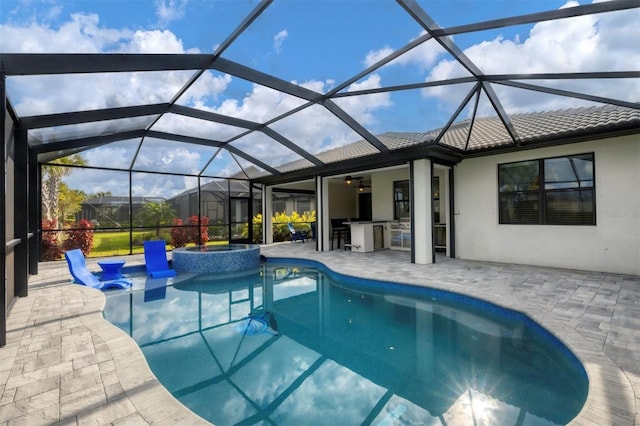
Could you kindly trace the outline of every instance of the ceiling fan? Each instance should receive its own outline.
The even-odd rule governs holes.
[[[363,176],[354,176],[348,175],[344,178],[345,184],[349,185],[355,181],[359,181],[359,184],[357,188],[359,192],[363,192],[366,188],[371,188],[371,186],[369,185],[364,185],[363,180],[366,178]]]
[[[371,186],[369,185],[364,185],[363,182],[363,178],[359,179],[358,191],[363,193],[366,188],[371,188]]]
[[[357,176],[353,177],[349,175],[347,175],[344,179],[345,184],[350,185],[354,180],[358,180],[363,181],[361,180],[365,178],[361,176]]]

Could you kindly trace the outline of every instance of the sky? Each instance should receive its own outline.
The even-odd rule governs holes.
[[[107,53],[212,53],[259,3],[254,0],[132,0],[1,0],[0,5],[0,52]],[[221,56],[321,93],[331,90],[385,56],[423,34],[423,30],[396,2],[383,0],[276,0]],[[453,40],[484,73],[614,71],[637,71],[640,58],[639,9],[453,36]],[[169,101],[194,72],[160,72],[65,76],[7,77],[8,96],[20,116],[134,105]],[[470,89],[470,84],[338,98],[335,102],[372,133],[427,131],[442,127]],[[301,104],[301,100],[217,71],[209,71],[176,103],[263,123]],[[436,43],[427,42],[347,87],[342,92],[453,78],[469,74]],[[227,176],[239,171],[239,164],[223,151],[211,161],[216,149],[150,139],[143,144],[134,167],[141,170]],[[435,22],[446,27],[579,5],[587,1],[523,0],[425,1],[417,1]],[[313,106],[270,126],[312,154],[362,139],[323,107]],[[494,87],[508,114],[594,105],[589,102],[499,86]],[[633,102],[640,101],[640,86],[636,80],[532,82],[588,94],[610,96]],[[241,133],[240,129],[176,115],[165,115],[153,129],[224,141]],[[263,135],[257,134],[239,139],[231,144],[272,166],[302,158]],[[88,164],[104,167],[121,164],[128,168],[137,149],[137,141],[123,141],[83,153]],[[45,141],[71,137],[86,129],[101,133],[138,127],[150,121],[150,116],[110,124],[95,123],[38,131]],[[139,195],[166,196],[180,192],[194,179],[186,178],[182,184],[172,179],[169,192],[164,179],[140,176]],[[115,191],[106,180],[84,173],[82,180],[70,175],[69,181],[100,191]],[[492,114],[488,99],[481,99],[479,113]]]

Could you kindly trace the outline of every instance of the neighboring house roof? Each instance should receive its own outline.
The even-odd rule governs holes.
[[[579,108],[551,111],[516,114],[509,116],[519,144],[528,145],[572,137],[592,135],[592,139],[605,132],[618,129],[635,129],[635,133],[640,133],[640,110],[607,105],[600,107]],[[411,132],[387,132],[377,137],[389,150],[396,150],[422,144],[438,144],[463,152],[478,152],[486,149],[515,146],[516,144],[499,117],[477,117],[471,130],[472,119],[452,124],[437,141],[438,136],[443,132],[443,128],[421,133]],[[344,146],[316,154],[319,159],[327,163],[337,162],[370,155],[381,154],[367,141],[361,140]],[[308,167],[307,160],[300,160],[277,167],[283,173]]]
[[[229,191],[236,193],[241,192],[248,192],[249,189],[247,180],[232,180],[235,178],[229,178],[230,187],[226,179],[215,179],[201,186],[201,192],[214,192],[225,193]],[[198,192],[197,186],[186,190],[170,198],[169,201],[177,199]],[[246,177],[236,179],[247,179]]]
[[[100,196],[85,200],[82,204],[95,205],[129,205],[129,197],[123,196]],[[166,201],[165,199],[160,197],[149,197],[140,196],[136,197],[131,197],[131,204],[144,204],[150,202],[154,202],[158,203]]]

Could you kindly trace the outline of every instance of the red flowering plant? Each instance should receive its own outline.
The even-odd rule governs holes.
[[[41,255],[43,261],[60,260],[63,256],[63,251],[58,241],[57,235],[57,231],[52,231],[57,228],[57,220],[43,220],[42,223]]]
[[[208,217],[200,217],[200,224],[198,227],[198,215],[190,216],[186,225],[181,219],[177,218],[173,219],[173,226],[170,231],[171,243],[174,248],[184,247],[188,243],[203,244],[208,241],[208,225],[209,221]]]
[[[188,229],[183,225],[183,221],[178,218],[173,218],[173,226],[170,231],[171,241],[171,245],[175,248],[183,247],[189,242]]]
[[[208,240],[208,227],[209,221],[208,217],[200,216],[200,224],[198,227],[198,216],[194,215],[189,218],[189,225],[193,225],[187,229],[189,241],[198,244],[199,240],[201,244],[205,244]]]
[[[63,250],[66,251],[79,248],[86,258],[92,250],[93,242],[93,233],[92,229],[93,227],[90,221],[84,219],[79,222],[73,223],[69,229],[65,230],[65,239],[62,245]]]

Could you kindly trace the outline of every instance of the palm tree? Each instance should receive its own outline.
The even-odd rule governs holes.
[[[173,220],[175,217],[175,213],[171,205],[163,201],[161,202],[148,202],[143,205],[143,207],[138,216],[139,220],[146,226],[154,226],[156,229],[156,236],[160,237],[160,226],[172,224]]]
[[[54,160],[48,164],[42,166],[42,177],[41,192],[42,212],[44,220],[58,220],[60,217],[60,198],[62,178],[69,175],[73,171],[72,167],[65,166],[80,166],[85,165],[85,161],[78,153],[70,156]]]

